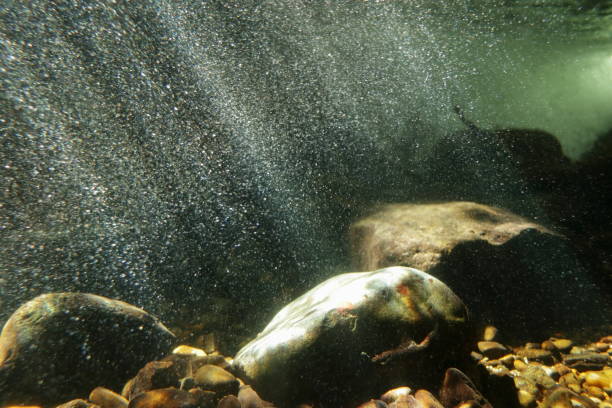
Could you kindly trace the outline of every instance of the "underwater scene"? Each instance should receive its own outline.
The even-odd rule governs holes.
[[[612,0],[3,0],[0,4],[0,328],[0,407],[86,408],[612,408]]]

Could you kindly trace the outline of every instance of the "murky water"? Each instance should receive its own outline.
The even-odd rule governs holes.
[[[244,311],[260,310],[265,315],[320,280],[350,268],[344,235],[353,220],[377,202],[439,200],[443,192],[431,190],[433,151],[438,142],[466,128],[452,108],[458,105],[479,128],[509,127],[540,128],[557,136],[567,156],[577,159],[612,123],[612,6],[606,1],[403,1],[137,1],[5,1],[0,12],[1,147],[0,152],[0,316],[3,320],[24,300],[49,291],[86,291],[120,298],[171,318],[183,307],[202,311],[220,296]],[[471,181],[473,187],[447,199],[477,199],[547,221],[539,198],[509,169]]]

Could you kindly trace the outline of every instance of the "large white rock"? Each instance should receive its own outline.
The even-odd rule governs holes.
[[[465,331],[467,312],[463,303],[444,283],[432,276],[415,269],[403,267],[391,267],[372,272],[346,273],[327,280],[284,307],[257,337],[238,352],[234,361],[235,367],[243,373],[263,397],[279,403],[291,403],[305,400],[341,404],[379,393],[392,386],[409,382],[419,384],[431,377],[441,367],[444,360],[452,355],[452,351],[462,347],[461,333]]]

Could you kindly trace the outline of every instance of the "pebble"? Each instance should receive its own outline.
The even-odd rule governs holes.
[[[556,382],[550,377],[542,367],[530,365],[524,370],[521,375],[528,380],[534,384],[541,386],[545,388],[551,388],[556,386]]]
[[[92,403],[82,399],[74,399],[67,402],[57,406],[56,408],[97,408],[98,406]],[[27,408],[21,406],[18,408]],[[36,408],[34,407],[28,407],[31,408]],[[5,407],[8,408],[10,407]],[[15,408],[17,407],[12,407]]]
[[[470,354],[471,358],[476,361],[479,361],[485,358],[484,355],[481,354],[475,351],[472,351]]]
[[[574,344],[571,340],[567,339],[551,339],[551,341],[556,348],[560,351],[564,352],[571,349],[571,348]]]
[[[519,404],[523,407],[528,408],[533,407],[536,405],[537,397],[536,399],[536,394],[525,389],[519,389],[518,394],[518,398]]]
[[[210,364],[206,364],[199,368],[194,375],[195,382],[204,389],[214,391],[221,395],[233,394],[237,394],[239,389],[239,383],[235,376],[224,369],[218,366]]]
[[[498,329],[495,326],[489,325],[485,327],[483,335],[483,340],[486,341],[493,341],[496,337],[498,333]]]
[[[513,365],[515,369],[520,371],[525,370],[528,366],[528,364],[524,362],[525,361],[519,359],[515,359],[513,363]]]
[[[500,343],[492,341],[480,341],[477,345],[479,352],[485,356],[491,359],[496,359],[504,356],[509,353],[508,349]]]
[[[242,408],[241,404],[238,398],[234,395],[226,395],[220,400],[217,406],[217,408]]]
[[[198,348],[185,345],[179,345],[171,352],[174,354],[189,356],[204,357],[207,355],[205,351],[201,349]]]
[[[564,359],[564,363],[569,367],[581,371],[601,370],[609,361],[609,357],[605,355],[591,352],[583,352],[583,353],[567,355]]]
[[[600,371],[588,371],[583,373],[584,377],[584,383],[590,386],[595,386],[600,388],[606,391],[607,393],[612,394],[612,368],[607,368]]]
[[[273,404],[263,400],[252,388],[250,385],[241,385],[237,396],[241,404],[242,408],[252,408],[273,407]]]
[[[116,393],[106,388],[102,387],[97,387],[89,394],[89,400],[95,404],[99,405],[102,408],[128,408],[128,400]]]
[[[387,408],[388,406],[384,401],[372,399],[364,403],[359,405],[357,408]]]
[[[403,386],[399,387],[386,391],[382,396],[381,394],[380,400],[381,400],[388,404],[394,402],[403,397],[406,397],[412,393],[411,387]]]
[[[443,406],[429,391],[421,389],[416,392],[414,396],[420,405],[420,408],[444,408]]]
[[[201,408],[199,399],[192,393],[174,388],[164,388],[150,391],[140,394],[133,398],[129,403],[129,408]]]
[[[550,351],[537,348],[526,348],[524,349],[518,350],[516,354],[520,357],[525,358],[530,361],[534,361],[542,363],[548,365],[554,364],[554,359]]]

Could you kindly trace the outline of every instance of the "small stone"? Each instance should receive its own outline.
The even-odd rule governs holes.
[[[594,386],[585,386],[583,388],[589,396],[590,397],[594,397],[598,398],[602,400],[606,399],[606,394],[601,388]]]
[[[589,371],[584,373],[584,383],[590,386],[594,386],[598,387],[602,389],[607,393],[612,394],[612,368],[607,368],[600,371]]]
[[[387,408],[387,404],[384,401],[372,399],[364,403],[359,405],[357,408]]]
[[[116,393],[106,388],[102,387],[97,387],[89,394],[89,400],[95,404],[99,405],[102,408],[127,408],[128,404],[128,400]]]
[[[529,366],[522,372],[522,376],[534,384],[541,386],[548,389],[556,386],[556,382],[550,377],[542,367],[534,366]]]
[[[605,336],[598,340],[600,341],[597,341],[601,343],[612,344],[612,335],[607,335],[609,336]]]
[[[540,349],[540,345],[539,343],[529,342],[525,344],[524,348],[527,349]]]
[[[100,408],[96,405],[92,403],[82,399],[74,399],[72,400],[57,406],[56,408]],[[24,407],[19,407],[22,408],[26,408]],[[33,408],[35,407],[30,407]]]
[[[597,342],[592,344],[591,349],[596,352],[601,352],[608,351],[612,346],[609,344],[601,342]]]
[[[444,408],[443,406],[429,391],[421,389],[416,392],[414,397],[418,402],[420,404],[420,408]]]
[[[410,387],[403,386],[399,387],[386,391],[383,395],[379,398],[386,403],[389,404],[403,397],[410,395],[412,391]]]
[[[201,349],[185,345],[179,345],[171,352],[174,354],[190,356],[202,357],[206,356],[206,353]]]
[[[470,354],[471,358],[476,361],[479,361],[483,359],[484,357],[483,355],[477,352],[473,351]]]
[[[520,371],[525,370],[528,366],[524,361],[519,359],[515,359],[513,363],[513,365],[515,369]]]
[[[549,340],[545,340],[547,341],[542,342],[541,347],[544,351],[545,350],[552,352],[557,350],[557,349],[553,342]]]
[[[176,361],[151,361],[138,371],[137,375],[125,384],[121,395],[128,400],[132,400],[135,396],[144,392],[164,388],[179,386],[179,380],[182,375],[181,370]]]
[[[565,375],[566,374],[571,373],[571,369],[568,368],[568,367],[561,363],[558,363],[554,365],[553,368],[558,375],[561,376]]]
[[[499,357],[499,361],[505,366],[510,369],[512,369],[515,360],[515,356],[512,354],[508,354],[504,356],[500,358]]]
[[[527,349],[522,349],[517,352],[517,355],[522,358],[526,358],[529,361],[534,361],[539,362],[543,364],[550,365],[554,364],[554,359],[550,351],[544,350],[537,348],[531,348]]]
[[[491,341],[480,341],[477,345],[480,352],[485,356],[491,359],[496,359],[505,355],[509,353],[509,351],[506,347],[501,344],[497,342]]]
[[[206,391],[199,388],[191,388],[188,392],[193,395],[198,399],[199,403],[199,408],[212,408],[216,407],[218,398],[216,393],[212,391]]]
[[[528,390],[523,389],[519,389],[518,392],[518,397],[519,403],[522,407],[529,408],[534,407],[536,404],[536,395]]]
[[[232,395],[226,395],[220,400],[217,406],[217,408],[242,408],[240,402],[236,396]]]
[[[486,341],[493,341],[496,337],[498,333],[498,329],[495,326],[489,325],[485,327],[483,335],[483,340]]]
[[[575,369],[579,371],[593,371],[600,370],[608,363],[609,359],[607,355],[589,352],[585,352],[578,354],[572,354],[565,356],[564,363],[569,367]]]
[[[134,397],[134,399],[130,400],[128,408],[198,408],[200,404],[199,399],[192,393],[174,388],[166,388],[162,389],[158,389],[142,393]]]
[[[207,364],[198,369],[194,376],[195,382],[204,389],[214,391],[221,395],[233,394],[237,394],[239,389],[239,382],[233,375],[224,369],[215,365]]]
[[[265,401],[254,391],[250,385],[241,385],[237,396],[241,404],[242,408],[254,408],[273,407],[272,403]]]
[[[556,348],[560,351],[564,352],[568,350],[573,346],[573,342],[571,340],[567,339],[551,339],[551,341]]]

